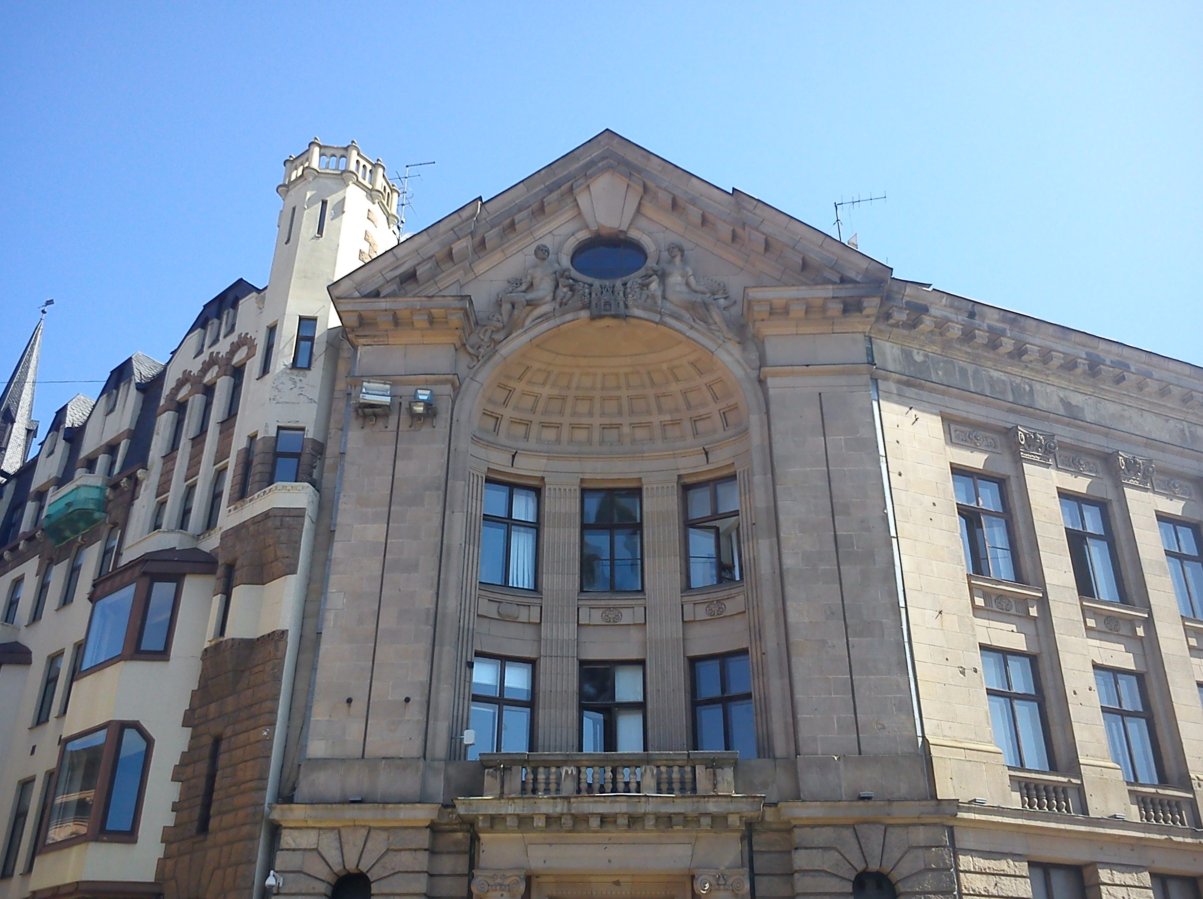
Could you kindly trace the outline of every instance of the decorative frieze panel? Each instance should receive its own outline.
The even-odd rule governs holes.
[[[1088,455],[1072,450],[1066,450],[1058,449],[1056,453],[1056,463],[1058,468],[1089,477],[1099,477],[1103,472],[1103,466],[1098,460]]]
[[[1113,639],[1118,637],[1143,638],[1148,633],[1149,612],[1129,605],[1081,599],[1084,623],[1088,631],[1094,632],[1093,636]]]
[[[1038,431],[1022,426],[1016,426],[1014,433],[1016,444],[1020,457],[1026,460],[1038,462],[1045,464],[1052,464],[1057,457],[1058,449],[1056,438],[1053,434]]]
[[[1155,469],[1153,460],[1118,451],[1113,456],[1120,479],[1122,483],[1147,489],[1152,489]]]
[[[693,885],[696,895],[708,899],[730,899],[749,894],[749,883],[747,871],[743,869],[720,869],[695,873]]]
[[[949,439],[951,443],[976,449],[993,452],[1002,449],[1002,441],[998,435],[969,425],[952,422],[949,426]]]
[[[488,593],[482,589],[479,598],[478,614],[483,617],[513,622],[538,624],[541,620],[541,604],[536,601]]]
[[[579,605],[578,610],[578,624],[585,625],[605,625],[642,624],[646,623],[646,609],[642,604],[625,603],[615,604]]]
[[[471,894],[479,899],[521,899],[526,890],[526,873],[520,870],[478,870],[470,883]]]
[[[682,606],[682,617],[685,622],[703,621],[739,615],[746,611],[746,599],[742,590],[738,590],[694,598],[686,598]]]
[[[969,579],[969,589],[975,613],[994,612],[1025,618],[1034,618],[1038,616],[1044,595],[1040,588],[1003,582],[971,575]]]
[[[1183,499],[1190,499],[1194,497],[1195,493],[1193,488],[1189,482],[1172,476],[1158,475],[1155,471],[1152,480],[1154,492],[1168,496]]]

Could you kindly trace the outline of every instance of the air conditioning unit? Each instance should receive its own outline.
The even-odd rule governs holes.
[[[391,385],[385,382],[365,381],[360,385],[356,399],[356,408],[359,413],[368,416],[386,415],[390,413],[392,401]]]

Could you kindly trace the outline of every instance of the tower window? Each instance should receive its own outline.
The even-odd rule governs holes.
[[[295,220],[296,208],[294,205],[290,211],[286,235],[284,242],[287,246],[291,241]]]
[[[296,369],[308,369],[312,368],[317,327],[317,318],[301,317],[298,321],[298,327],[292,367]]]
[[[264,339],[263,353],[259,375],[261,377],[267,374],[271,371],[277,330],[277,325],[274,323],[267,327]]]
[[[276,443],[273,464],[273,472],[272,483],[289,482],[295,482],[299,480],[300,465],[305,433],[304,429],[292,428],[277,428]]]
[[[326,223],[328,205],[328,201],[323,199],[320,204],[319,213],[316,231],[316,237],[320,238],[323,237]]]

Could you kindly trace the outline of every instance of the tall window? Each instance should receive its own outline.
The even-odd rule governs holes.
[[[196,834],[202,834],[208,833],[210,828],[212,808],[214,798],[222,741],[221,736],[215,736],[211,742],[200,806],[197,817]]]
[[[286,245],[290,243],[293,232],[295,221],[296,208],[294,205],[290,210],[288,224],[284,242]]]
[[[226,476],[226,469],[222,468],[215,471],[213,479],[206,517],[206,530],[216,527],[221,509],[221,504],[224,492]]]
[[[644,699],[643,668],[642,664],[601,664],[583,663],[580,668],[581,748],[585,752],[642,752],[644,747]]]
[[[38,810],[31,836],[22,873],[28,874],[32,871],[37,853],[40,848],[39,838],[43,832],[49,808],[54,775],[54,770],[52,769],[44,773],[37,809]]]
[[[7,598],[4,609],[2,621],[6,624],[14,624],[16,620],[23,588],[23,576],[15,579],[10,585]]]
[[[719,481],[686,487],[685,492],[688,550],[688,587],[694,588],[742,580],[739,540],[739,505],[738,486],[735,477]]]
[[[50,589],[53,572],[53,564],[46,559],[40,579],[29,621],[30,624],[40,620],[43,614]]]
[[[1197,880],[1193,878],[1151,874],[1152,887],[1154,899],[1200,899]]]
[[[253,471],[257,434],[250,434],[247,438],[242,460],[241,479],[239,494],[239,499],[245,499],[250,493]]]
[[[157,500],[153,513],[151,531],[161,530],[164,526],[167,501],[165,497]]]
[[[196,487],[196,482],[186,485],[181,506],[179,518],[178,529],[186,532],[189,528],[195,501]]]
[[[757,754],[749,655],[745,652],[728,655],[695,660],[693,666],[694,748],[698,750],[736,750],[744,758],[754,758]]]
[[[479,579],[483,583],[533,590],[536,585],[538,530],[538,492],[533,489],[486,481],[484,490]]]
[[[1007,766],[1046,771],[1051,770],[1050,757],[1044,730],[1041,692],[1032,657],[983,647],[981,651],[994,740],[1001,750]]]
[[[62,748],[48,818],[46,846],[68,841],[134,833],[144,786],[144,776],[150,750],[149,737],[136,725],[110,723],[100,729],[66,741]]]
[[[298,428],[277,428],[276,440],[273,463],[272,483],[287,482],[294,482],[298,480],[305,430]]]
[[[107,530],[97,573],[98,577],[108,573],[114,568],[117,556],[117,550],[120,543],[121,529],[114,525]]]
[[[272,367],[277,330],[277,324],[273,323],[267,327],[265,334],[259,376],[262,377],[270,372]]]
[[[525,752],[529,750],[532,720],[533,666],[528,662],[480,656],[476,656],[473,663],[472,676],[471,728],[476,732],[476,743],[468,748],[467,758],[476,760],[481,752]]]
[[[176,407],[175,415],[169,440],[167,450],[167,454],[178,450],[182,440],[187,408],[186,405],[181,404]]]
[[[587,489],[582,491],[581,589],[585,591],[640,591],[642,587],[641,539],[641,492],[637,489],[595,490]]]
[[[203,437],[207,431],[211,417],[214,394],[214,385],[206,385],[199,395],[198,402],[200,406],[200,411],[197,416],[197,425],[193,437]]]
[[[1200,542],[1198,529],[1194,526],[1159,518],[1160,532],[1181,613],[1186,617],[1203,618],[1203,557],[1200,553]]]
[[[1060,502],[1077,588],[1080,596],[1115,602],[1123,602],[1118,576],[1118,567],[1105,506],[1076,497],[1060,496]]]
[[[240,366],[232,369],[231,374],[231,382],[226,411],[225,418],[228,419],[234,416],[239,410],[245,375],[245,366]]]
[[[37,726],[49,720],[53,707],[53,703],[62,666],[64,653],[61,651],[50,656],[47,660],[37,708],[33,725]]]
[[[0,878],[10,878],[15,872],[20,847],[27,821],[34,787],[34,777],[18,783],[13,806],[13,810],[9,825],[2,862],[0,862]]]
[[[84,644],[83,641],[78,641],[73,647],[62,698],[58,712],[59,716],[65,715],[68,709],[73,686],[79,672]]]
[[[1010,545],[1008,513],[1002,482],[975,474],[953,471],[953,482],[958,508],[960,530],[966,566],[971,573],[1010,581],[1016,580],[1016,570]]]
[[[323,199],[320,203],[319,212],[315,236],[319,238],[323,237],[325,228],[328,208],[328,200]]]
[[[1095,668],[1095,677],[1112,760],[1122,768],[1125,780],[1131,783],[1157,784],[1160,780],[1154,745],[1152,723],[1140,676],[1132,673],[1104,668]]]
[[[74,595],[77,589],[83,564],[83,547],[77,547],[74,551],[68,573],[60,599],[59,607],[70,605],[74,599]]]
[[[176,580],[139,579],[94,602],[80,665],[80,672],[86,672],[112,659],[142,657],[158,658],[167,656],[173,627],[178,589]]]
[[[1033,899],[1085,899],[1085,889],[1080,869],[1064,866],[1029,863],[1029,875]]]
[[[298,321],[298,327],[292,367],[298,369],[308,369],[312,367],[317,326],[317,318],[301,317]]]

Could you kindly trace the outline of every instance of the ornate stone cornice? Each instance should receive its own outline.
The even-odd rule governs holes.
[[[1016,444],[1020,457],[1024,459],[1050,465],[1055,462],[1058,448],[1056,438],[1053,434],[1038,431],[1021,426],[1016,426],[1013,432]]]
[[[608,796],[597,798],[576,798],[570,799],[541,797],[493,799],[469,798],[455,801],[456,811],[462,819],[473,823],[479,832],[524,833],[630,833],[672,830],[729,831],[736,832],[761,818],[763,811],[763,798],[759,796],[696,797]]]
[[[763,287],[748,287],[744,293],[744,315],[754,335],[759,338],[771,335],[791,335],[809,333],[867,332],[876,318],[883,296],[884,284],[844,284],[838,285]]]
[[[1140,457],[1117,450],[1113,455],[1115,465],[1122,483],[1147,489],[1153,489],[1155,469],[1154,463],[1151,459]]]
[[[471,307],[471,298],[467,296],[433,296],[412,297],[393,296],[376,298],[337,298],[335,304],[349,341],[354,345],[458,344],[475,325],[475,317]]]

